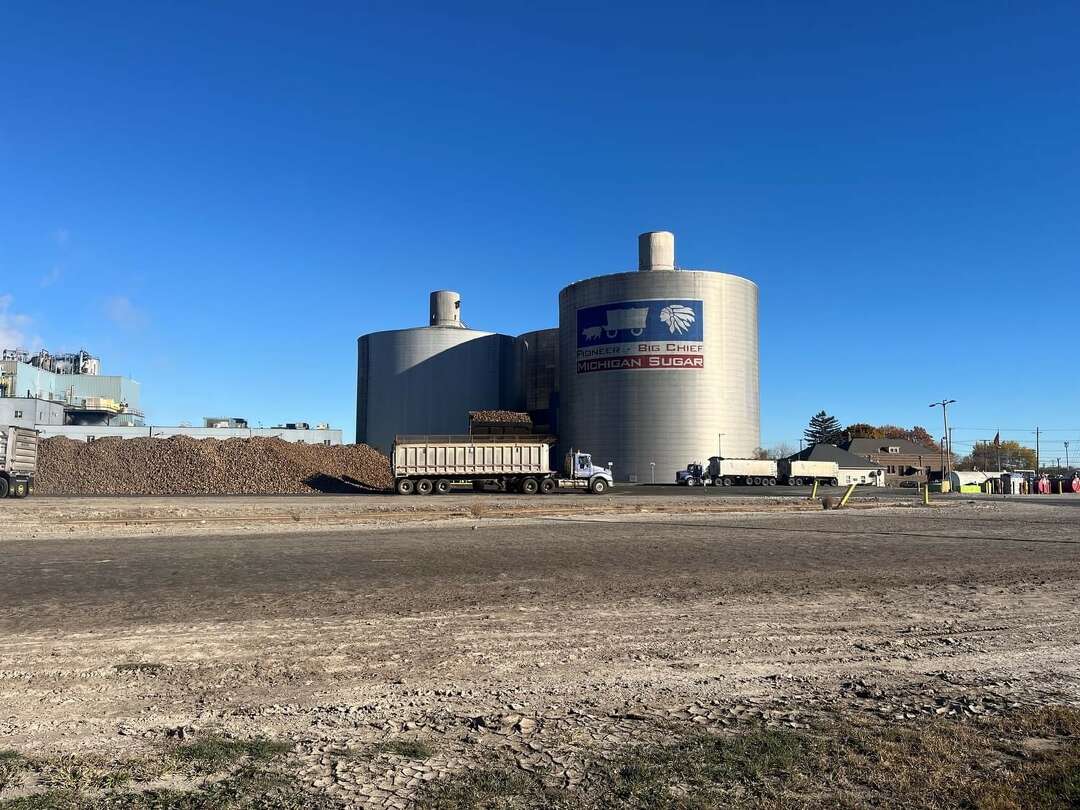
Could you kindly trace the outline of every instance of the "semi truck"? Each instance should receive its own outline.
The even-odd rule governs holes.
[[[835,486],[839,485],[839,465],[835,462],[811,461],[793,461],[789,459],[781,459],[778,464],[779,479],[781,483],[793,486],[809,485],[815,482]]]
[[[709,459],[708,472],[707,477],[717,486],[749,485],[754,486],[771,486],[777,484],[777,462],[773,460],[743,459],[730,459],[714,456]]]
[[[34,489],[34,481],[37,469],[38,449],[38,433],[34,430],[12,426],[0,426],[0,498],[7,497],[23,498],[32,494]]]
[[[704,486],[712,482],[707,478],[702,464],[695,462],[690,462],[685,469],[676,471],[675,484],[683,486]]]
[[[610,469],[594,465],[590,454],[575,450],[566,454],[562,474],[549,468],[551,437],[462,435],[458,436],[397,436],[392,448],[392,470],[395,492],[401,495],[449,494],[455,484],[470,484],[477,490],[493,488],[499,491],[526,494],[547,494],[562,490],[581,490],[600,495],[614,485]]]

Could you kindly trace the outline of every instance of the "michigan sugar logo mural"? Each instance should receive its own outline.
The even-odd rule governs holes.
[[[683,300],[660,299],[654,300],[623,301],[578,309],[577,314],[577,373],[611,370],[661,369],[699,369],[704,367],[703,324],[703,305],[701,300]]]

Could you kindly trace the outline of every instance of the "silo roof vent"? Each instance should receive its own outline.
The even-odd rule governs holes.
[[[441,290],[430,292],[430,311],[429,326],[462,328],[460,294],[453,291]]]
[[[645,272],[654,271],[675,271],[674,234],[667,231],[653,231],[640,234],[638,238],[639,244],[639,271]]]

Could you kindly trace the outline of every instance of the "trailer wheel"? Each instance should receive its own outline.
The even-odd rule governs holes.
[[[9,483],[8,478],[0,477],[0,498],[6,498],[9,493]]]
[[[557,483],[554,479],[549,477],[541,480],[539,484],[539,489],[542,494],[549,494],[555,491],[557,487]]]
[[[415,493],[419,495],[424,495],[424,496],[432,494],[433,486],[431,480],[424,478],[417,481],[415,485]]]
[[[724,477],[722,480],[722,485],[725,487],[729,487],[733,486],[733,482],[732,478],[728,477]]]
[[[26,497],[27,485],[24,481],[16,481],[11,493],[12,497],[17,498],[22,498]]]
[[[413,493],[414,489],[414,482],[407,478],[401,478],[396,481],[395,486],[395,491],[400,495],[409,495]]]
[[[801,477],[797,477],[793,479],[794,481],[794,485],[797,486],[801,486],[805,483]]]
[[[605,479],[597,477],[590,482],[589,489],[592,494],[603,494],[607,488],[607,483]]]
[[[535,495],[539,488],[538,482],[533,478],[529,477],[522,480],[520,486],[521,492],[526,495]]]
[[[829,481],[829,485],[833,487],[838,487],[839,483],[837,478],[831,478]]]
[[[772,477],[770,477],[766,479],[766,485],[769,486],[775,486],[777,482],[776,478]]]
[[[435,492],[440,495],[444,495],[450,493],[451,489],[451,484],[449,480],[445,479],[438,479],[435,483]]]

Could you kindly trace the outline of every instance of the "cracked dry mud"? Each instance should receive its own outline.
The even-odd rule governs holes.
[[[595,763],[630,746],[695,728],[711,734],[761,724],[799,729],[842,713],[899,723],[941,716],[967,720],[1053,703],[1080,704],[1080,528],[1080,499],[959,502],[931,511],[887,507],[843,512],[583,516],[425,524],[334,533],[7,541],[0,577],[0,734],[5,746],[32,754],[141,755],[171,737],[212,733],[288,741],[293,746],[282,766],[309,790],[349,805],[405,807],[425,785],[483,765],[493,753],[570,788],[586,780]]]

